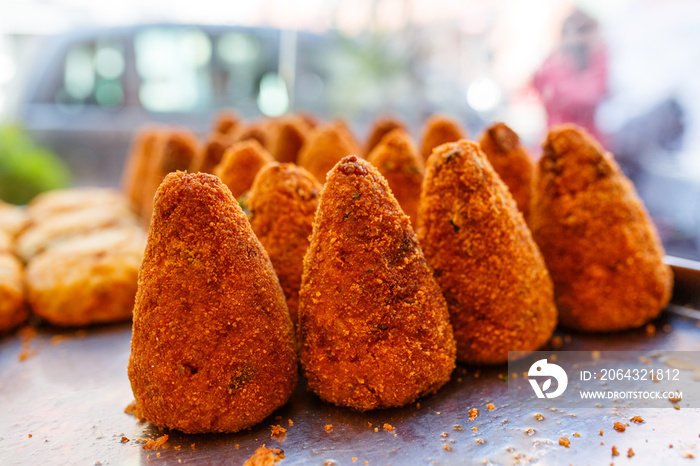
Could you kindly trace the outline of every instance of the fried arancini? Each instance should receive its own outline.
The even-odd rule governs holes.
[[[273,161],[272,157],[266,149],[260,145],[257,140],[250,139],[236,143],[229,147],[225,152],[222,160],[213,171],[214,175],[218,176],[229,189],[234,197],[238,197],[247,192],[251,187],[257,174],[264,165]]]
[[[163,132],[154,146],[154,154],[150,157],[143,182],[141,206],[140,212],[144,220],[150,221],[154,193],[167,173],[179,170],[191,170],[201,166],[200,160],[201,154],[198,141],[194,133],[187,130],[171,129]]]
[[[319,194],[322,186],[311,174],[301,167],[291,164],[282,164],[274,162],[264,167],[258,174],[247,198],[247,204],[251,214],[250,221],[252,229],[268,253],[273,266],[279,278],[286,300],[292,322],[296,324],[297,320],[298,298],[301,282],[304,255],[307,251]]]
[[[242,121],[241,117],[235,110],[227,109],[221,111],[215,116],[212,128],[213,133],[224,135],[231,135]]]
[[[552,283],[542,257],[507,187],[496,173],[477,144],[463,140],[438,146],[428,160],[419,207],[417,233],[421,246],[447,301],[456,340],[458,360],[470,363],[496,364],[508,361],[508,351],[533,352],[549,340],[557,322]]]
[[[632,184],[624,175],[610,153],[605,152],[601,146],[582,129],[571,125],[552,127],[543,146],[543,156],[538,163],[530,222],[533,234],[544,256],[553,279],[561,323],[567,327],[589,331],[612,331],[641,326],[659,314],[669,301],[672,289],[672,271],[663,261],[664,251],[655,228]]]
[[[355,155],[359,153],[359,149],[356,143],[349,135],[349,131],[343,123],[338,122],[317,126],[310,134],[307,140],[298,155],[297,164],[305,168],[322,183],[326,181],[326,173],[331,169],[343,158],[349,155]]]
[[[125,203],[121,205],[115,204],[107,206],[92,206],[82,209],[69,211],[51,216],[40,222],[33,224],[22,232],[16,241],[16,253],[23,261],[28,262],[36,255],[78,235],[83,235],[95,231],[110,228],[122,227],[129,228],[139,228],[139,220]]]
[[[73,326],[128,320],[131,316],[137,284],[137,276],[145,248],[146,236],[142,228],[110,228],[91,232],[71,238],[34,257],[28,264],[26,269],[27,297],[34,313],[56,325]]]
[[[242,142],[248,140],[255,140],[263,147],[267,149],[270,143],[269,126],[270,120],[266,119],[262,119],[254,122],[241,122],[231,134],[232,137],[235,142]]]
[[[387,116],[379,117],[374,121],[365,147],[364,154],[367,155],[375,148],[386,135],[396,129],[401,129],[407,132],[405,125],[400,120],[395,117]]]
[[[150,125],[140,128],[137,132],[132,143],[122,174],[121,185],[122,191],[130,202],[135,210],[139,212],[141,208],[142,200],[144,196],[143,192],[144,180],[147,175],[150,159],[154,156],[154,152],[158,142],[158,138],[162,136],[162,128]]]
[[[197,171],[205,173],[213,173],[214,169],[221,161],[225,152],[234,142],[231,136],[218,133],[211,133],[202,148],[201,165],[196,169],[192,169],[193,172]]]
[[[531,156],[521,144],[518,136],[513,130],[503,123],[495,123],[486,129],[479,142],[481,149],[487,156],[492,166],[509,189],[519,209],[527,222],[529,216],[534,166]]]
[[[256,424],[288,401],[297,382],[297,363],[293,329],[282,290],[266,252],[252,231],[245,215],[228,189],[217,177],[203,173],[191,174],[178,172],[169,174],[158,189],[144,260],[140,271],[133,323],[133,332],[128,372],[138,411],[152,424],[188,433],[211,432],[235,432]]]
[[[269,146],[270,153],[276,161],[283,163],[296,162],[298,154],[306,140],[310,131],[310,127],[301,117],[294,115],[289,115],[279,119],[270,131]]]
[[[5,252],[0,254],[0,333],[12,330],[26,320],[29,314],[28,309],[25,305],[24,292],[24,273],[22,265],[14,256],[9,253]]]
[[[423,176],[423,163],[410,137],[406,131],[400,128],[394,130],[387,134],[368,156],[367,160],[374,165],[387,181],[395,197],[404,211],[410,218],[413,226],[415,225]]]
[[[384,179],[371,164],[354,156],[344,157],[333,169],[321,193],[309,249],[305,257],[299,308],[300,359],[310,389],[325,401],[361,410],[402,406],[423,395],[434,392],[447,382],[455,365],[455,345],[446,304],[418,243],[408,218],[402,211]]]
[[[455,142],[461,139],[467,138],[468,134],[455,119],[450,116],[442,114],[434,114],[425,121],[423,126],[421,144],[421,154],[426,161],[431,154],[434,148],[442,144],[450,142]]]

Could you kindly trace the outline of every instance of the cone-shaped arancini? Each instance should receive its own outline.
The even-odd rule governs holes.
[[[509,351],[534,351],[549,340],[557,321],[552,284],[543,259],[508,189],[498,176],[477,144],[463,140],[438,146],[428,160],[419,209],[417,231],[421,246],[447,301],[457,343],[457,359],[469,363],[495,364],[507,361]]]
[[[311,133],[298,155],[297,164],[305,168],[322,183],[325,182],[327,172],[333,168],[341,159],[349,155],[357,155],[359,150],[355,142],[349,135],[347,128],[340,122],[335,122],[330,124],[322,125],[315,128]]]
[[[222,160],[213,171],[214,175],[218,176],[228,187],[234,196],[238,197],[247,192],[251,187],[257,174],[264,165],[273,161],[272,157],[269,153],[257,140],[251,139],[232,144],[225,152]]]
[[[258,174],[247,198],[247,204],[250,211],[250,222],[254,232],[268,253],[286,297],[291,319],[296,325],[299,294],[301,283],[304,256],[309,246],[309,237],[311,233],[319,196],[322,186],[307,170],[293,164],[282,164],[274,162],[265,166]]]
[[[140,129],[135,137],[124,168],[122,174],[121,184],[122,190],[133,206],[137,213],[140,211],[144,196],[143,193],[144,182],[147,176],[150,160],[153,155],[158,139],[161,135],[161,130],[156,127],[149,126]]]
[[[206,142],[202,147],[202,154],[200,157],[201,165],[192,171],[198,171],[204,173],[213,173],[214,169],[222,160],[225,152],[234,142],[231,136],[218,133],[211,133]]]
[[[486,155],[492,166],[509,189],[519,209],[527,221],[529,217],[534,166],[532,159],[526,150],[520,143],[519,137],[513,130],[503,123],[496,123],[486,129],[479,142],[481,149]]]
[[[402,406],[425,394],[434,392],[448,381],[455,364],[455,345],[445,301],[424,257],[408,218],[401,210],[384,179],[370,163],[350,155],[341,160],[329,174],[321,195],[314,223],[311,244],[305,258],[299,305],[300,358],[310,389],[325,401],[361,410]]]
[[[380,142],[386,135],[396,129],[402,129],[406,131],[406,128],[401,121],[394,117],[388,116],[378,118],[374,121],[365,147],[365,155],[369,154]]]
[[[215,117],[212,130],[215,133],[223,135],[229,135],[235,131],[237,127],[242,121],[241,117],[235,110],[221,110]]]
[[[142,189],[142,196],[140,212],[143,219],[148,222],[151,217],[153,206],[153,197],[159,185],[168,173],[180,170],[191,170],[202,165],[199,160],[200,152],[196,136],[188,130],[178,130],[172,129],[163,132],[157,139],[153,149],[155,153],[149,158]]]
[[[289,399],[297,380],[297,364],[292,325],[280,286],[266,252],[254,235],[245,215],[225,185],[213,175],[176,172],[168,175],[156,194],[147,247],[141,269],[134,311],[132,344],[128,372],[138,411],[152,424],[188,433],[209,432],[235,432],[258,423]]]
[[[456,120],[449,116],[441,114],[435,114],[428,118],[424,123],[422,132],[421,153],[423,159],[427,161],[434,148],[442,144],[450,142],[454,142],[468,137],[467,133]]]
[[[408,133],[402,129],[395,129],[386,135],[381,141],[370,153],[367,158],[386,179],[395,197],[406,214],[410,217],[412,225],[416,225],[417,212],[420,199],[421,187],[423,176],[423,164]]]
[[[270,153],[276,161],[283,163],[296,162],[298,154],[306,140],[310,129],[305,120],[299,116],[294,115],[290,115],[279,119],[271,130],[269,139]]]
[[[538,163],[530,222],[533,234],[544,256],[553,279],[561,323],[570,328],[592,331],[612,331],[640,326],[657,316],[669,301],[672,289],[672,271],[663,261],[664,252],[655,228],[632,184],[623,174],[610,153],[605,152],[597,142],[583,130],[570,124],[551,128],[543,147],[543,156]]]

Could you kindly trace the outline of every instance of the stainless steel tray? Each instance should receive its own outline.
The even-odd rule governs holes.
[[[554,403],[545,411],[509,402],[505,380],[507,366],[484,368],[458,366],[450,383],[438,392],[404,408],[360,413],[323,403],[306,389],[302,379],[291,401],[253,429],[232,435],[187,435],[169,431],[169,449],[146,450],[137,439],[154,439],[165,433],[124,413],[124,409],[133,399],[126,371],[130,348],[131,324],[91,328],[78,334],[44,327],[33,340],[23,343],[19,334],[2,337],[0,344],[0,464],[241,464],[261,445],[285,450],[282,465],[323,464],[330,460],[338,464],[356,465],[457,464],[611,464],[692,464],[689,456],[700,457],[700,409],[687,408],[675,409],[558,409]],[[655,332],[643,329],[604,335],[595,335],[558,331],[564,350],[700,350],[700,323],[696,310],[673,304],[653,323]],[[697,287],[700,263],[671,260],[680,286]],[[283,438],[271,438],[271,425],[280,425],[288,430]],[[621,434],[612,429],[615,421],[632,424]],[[558,444],[561,435],[572,441],[568,449]],[[646,421],[640,425],[629,422],[630,417],[639,415]],[[469,409],[478,408],[479,416],[469,421]],[[35,354],[20,362],[27,349]],[[612,446],[619,450],[620,456],[612,457]],[[393,432],[383,429],[384,423],[394,427]],[[635,456],[627,459],[628,448],[632,448]],[[687,304],[687,296],[683,294],[680,304]],[[535,414],[543,414],[544,420],[536,420]],[[325,425],[333,425],[332,431],[327,433]]]

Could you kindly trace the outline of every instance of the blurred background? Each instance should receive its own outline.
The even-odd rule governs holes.
[[[344,117],[362,142],[377,115],[398,115],[418,139],[424,118],[437,111],[454,115],[475,138],[489,122],[504,121],[516,131],[536,159],[548,125],[569,121],[584,126],[612,151],[646,203],[670,253],[700,260],[700,79],[700,2],[689,0],[529,0],[256,0],[243,1],[124,0],[104,3],[87,0],[0,0],[0,198],[22,205],[37,191],[73,184],[117,186],[133,134],[147,121],[181,125],[205,135],[218,111],[232,107],[247,119],[305,110],[324,118]]]

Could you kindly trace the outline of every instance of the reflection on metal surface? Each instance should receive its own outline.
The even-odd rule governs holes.
[[[168,431],[170,448],[156,452],[144,449],[137,439],[154,439],[165,433],[124,413],[124,409],[133,399],[126,371],[130,348],[131,327],[127,324],[90,329],[84,338],[56,338],[58,330],[41,328],[37,337],[28,343],[36,354],[23,362],[18,361],[22,348],[19,335],[4,336],[0,342],[0,398],[2,402],[0,428],[0,464],[96,464],[146,464],[157,460],[164,463],[240,464],[261,445],[285,450],[283,465],[321,464],[332,459],[341,464],[478,464],[512,464],[543,460],[550,464],[610,464],[612,446],[625,453],[631,447],[644,464],[681,461],[685,454],[699,455],[697,429],[678,429],[678,426],[696,426],[700,410],[689,408],[680,402],[677,409],[580,408],[570,409],[558,407],[555,400],[544,408],[535,408],[525,403],[509,404],[507,394],[509,374],[506,366],[478,367],[459,366],[446,386],[436,394],[404,408],[361,413],[324,403],[305,390],[303,380],[289,403],[254,428],[236,434],[188,435]],[[639,350],[641,354],[654,350],[698,350],[700,333],[697,322],[668,311],[653,323],[654,331],[645,328],[612,334],[580,334],[558,331],[556,348],[560,351]],[[284,438],[270,437],[273,424],[287,428]],[[614,422],[630,423],[623,435],[613,430]],[[571,441],[568,448],[558,444],[563,435]],[[470,409],[479,408],[480,415],[470,420]],[[643,417],[643,424],[629,422],[635,415]],[[382,429],[386,422],[396,429],[392,432]],[[324,427],[333,424],[332,433]],[[130,440],[122,444],[122,435]]]

